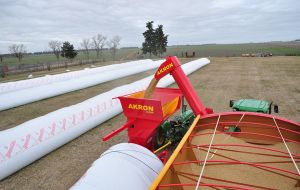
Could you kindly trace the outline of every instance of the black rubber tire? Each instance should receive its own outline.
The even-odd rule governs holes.
[[[229,107],[232,107],[234,103],[234,100],[230,100],[229,105]]]
[[[154,136],[154,148],[157,149],[164,145],[166,142],[166,137],[161,127],[158,127],[156,132]]]
[[[279,113],[279,108],[277,104],[274,104],[274,111],[275,113]]]

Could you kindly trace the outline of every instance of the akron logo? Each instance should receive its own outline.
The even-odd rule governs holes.
[[[174,66],[173,63],[171,63],[167,65],[159,70],[158,69],[157,75],[159,75],[164,72],[168,71],[170,69]]]
[[[140,110],[145,111],[151,113],[155,112],[154,111],[154,107],[153,106],[145,105],[133,104],[129,104],[128,107],[129,109]]]

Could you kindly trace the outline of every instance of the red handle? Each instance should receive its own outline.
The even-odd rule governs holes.
[[[132,120],[130,120],[125,124],[121,127],[113,131],[107,135],[102,138],[102,141],[106,141],[108,140],[122,131],[126,129],[131,126],[131,124],[136,120],[134,119]]]

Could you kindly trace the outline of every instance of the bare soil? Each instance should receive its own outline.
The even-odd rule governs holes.
[[[280,113],[277,115],[300,122],[300,57],[281,57],[259,58],[244,58],[237,57],[233,58],[211,58],[211,64],[190,75],[189,79],[194,86],[199,96],[205,105],[214,109],[215,112],[230,111],[229,104],[229,99],[250,98],[255,98],[273,101],[279,105]],[[100,125],[40,159],[5,179],[0,182],[0,189],[53,189],[57,190],[70,188],[84,173],[90,166],[100,155],[104,151],[114,144],[127,141],[126,131],[105,143],[101,142],[101,137],[119,127],[125,120],[124,116],[120,115]],[[38,102],[26,105],[6,111],[0,112],[0,130],[10,128],[28,120],[45,114],[63,107],[77,103],[117,86],[129,83],[154,73],[154,71],[149,71],[141,74],[132,76],[102,84],[97,86]],[[184,62],[189,60],[181,60]]]

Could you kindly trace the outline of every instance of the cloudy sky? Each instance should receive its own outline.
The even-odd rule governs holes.
[[[105,35],[110,38],[117,34],[122,37],[121,46],[141,46],[143,39],[142,33],[145,31],[145,22],[153,20],[156,24],[163,24],[166,33],[169,34],[169,45],[190,44],[224,43],[260,42],[269,41],[292,40],[300,38],[300,0],[85,0],[0,0],[0,53],[8,53],[8,46],[14,43],[22,43],[26,45],[28,52],[48,50],[48,42],[52,40],[69,41],[74,44],[76,48],[80,47],[80,41],[84,38],[89,38],[98,33]]]

